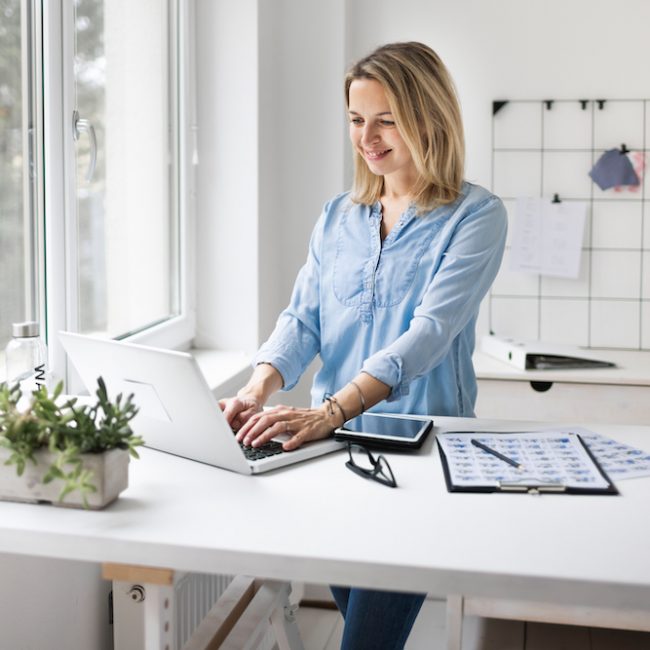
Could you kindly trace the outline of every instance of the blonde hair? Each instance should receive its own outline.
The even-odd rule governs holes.
[[[463,180],[464,164],[464,138],[460,108],[453,82],[444,64],[432,49],[418,42],[385,44],[352,66],[345,77],[345,91],[346,103],[349,108],[349,90],[353,81],[359,79],[372,79],[380,83],[384,90],[398,130],[410,152],[419,177],[411,191],[418,213],[426,212],[438,206],[452,202],[459,196]],[[354,201],[370,205],[379,200],[383,190],[384,178],[372,173],[361,155],[354,150],[354,178],[352,196]]]

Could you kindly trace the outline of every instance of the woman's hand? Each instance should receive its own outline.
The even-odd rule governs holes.
[[[317,409],[312,409],[278,406],[272,409],[252,415],[239,431],[237,435],[237,440],[249,446],[257,447],[284,433],[291,437],[283,443],[283,448],[287,451],[295,449],[305,442],[328,437],[335,428],[341,424],[342,417],[336,410],[333,415],[328,412],[325,406]]]
[[[282,376],[272,365],[262,362],[256,366],[246,386],[239,390],[236,397],[223,399],[218,402],[228,423],[234,431],[239,431],[249,420],[255,414],[261,411],[263,406],[271,395],[282,387],[284,383]]]
[[[228,423],[234,431],[239,431],[252,416],[262,410],[262,405],[259,400],[251,395],[243,394],[236,397],[223,399],[219,401],[219,405]]]

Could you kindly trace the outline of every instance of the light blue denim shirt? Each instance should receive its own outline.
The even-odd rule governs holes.
[[[473,416],[477,387],[471,359],[475,341],[475,323],[480,303],[497,274],[504,248],[507,224],[505,208],[498,198],[479,186],[464,183],[461,196],[453,203],[416,217],[414,205],[407,209],[382,243],[380,235],[381,205],[368,206],[354,203],[346,192],[327,203],[311,237],[307,261],[298,274],[289,306],[281,313],[273,333],[254,358],[252,363],[269,362],[282,374],[285,391],[292,388],[315,355],[320,354],[322,364],[313,381],[312,406],[320,405],[326,393],[335,393],[363,370],[392,388],[389,399],[374,406],[373,411],[454,416]]]

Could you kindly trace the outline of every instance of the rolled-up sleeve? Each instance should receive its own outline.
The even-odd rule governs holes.
[[[252,360],[253,366],[262,363],[269,363],[278,370],[283,379],[283,390],[289,390],[295,386],[304,371],[320,349],[320,254],[323,222],[327,206],[316,225],[312,234],[306,263],[299,271],[288,307],[280,314],[274,330],[269,338],[260,348]]]
[[[504,250],[507,225],[506,211],[502,203],[497,197],[492,196],[459,220],[450,239],[439,266],[405,332],[392,343],[371,356],[364,362],[362,370],[383,382],[392,388],[388,401],[394,401],[407,394],[412,381],[435,368],[446,356],[453,341],[478,311],[481,302],[497,274]]]

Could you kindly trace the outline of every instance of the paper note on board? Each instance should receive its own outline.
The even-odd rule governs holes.
[[[579,274],[582,245],[587,208],[587,204],[582,202],[564,202],[553,203],[548,199],[528,197],[519,197],[516,203],[515,225],[510,258],[510,270],[560,277],[577,278]]]

